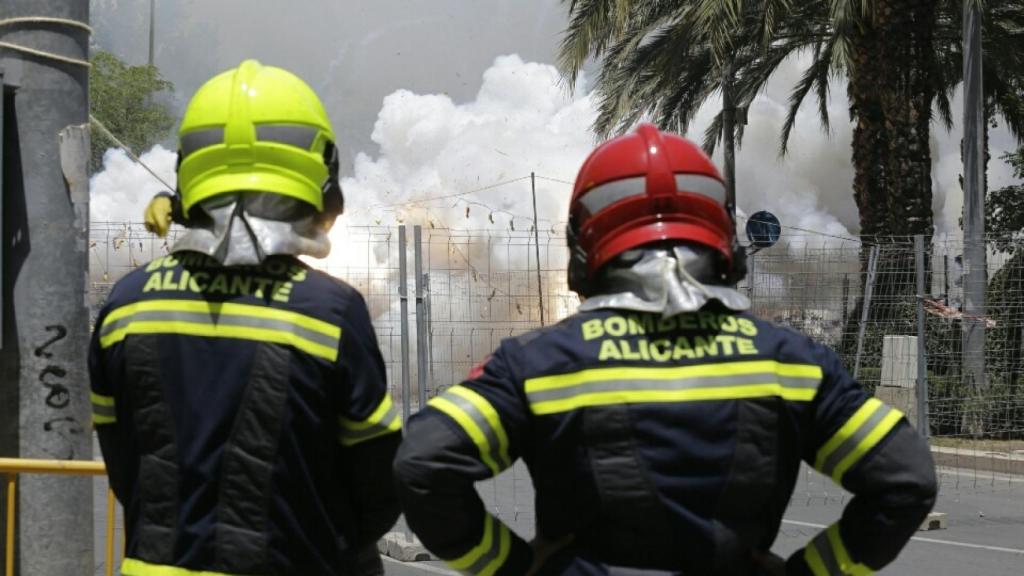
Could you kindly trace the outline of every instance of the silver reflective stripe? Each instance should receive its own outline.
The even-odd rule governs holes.
[[[676,187],[678,192],[687,192],[702,195],[724,204],[725,200],[726,192],[725,186],[718,180],[707,176],[695,174],[675,174]]]
[[[116,418],[116,412],[114,406],[107,406],[95,403],[92,404],[93,415],[100,416],[112,418]]]
[[[621,200],[644,194],[646,189],[646,177],[641,176],[617,180],[591,188],[579,200],[590,214],[594,214]],[[698,194],[724,204],[726,192],[725,187],[720,181],[712,177],[696,174],[675,174],[675,183],[677,192]]]
[[[831,477],[837,465],[848,455],[855,450],[858,446],[893,409],[881,402],[874,411],[851,436],[845,439],[829,456],[822,465],[821,473]]]
[[[492,540],[490,548],[465,571],[471,574],[480,574],[500,553],[502,532],[504,527],[493,515],[488,514],[488,520],[491,524],[492,532]]]
[[[294,146],[308,151],[312,146],[319,131],[318,129],[312,127],[300,125],[272,124],[256,125],[256,136],[258,141],[263,142],[274,142]]]
[[[192,131],[182,135],[180,138],[180,151],[183,159],[199,149],[223,143],[224,139],[224,127],[218,127]]]
[[[499,441],[496,432],[484,414],[482,414],[472,402],[454,393],[447,393],[442,396],[463,411],[477,426],[482,431],[486,437],[490,454],[502,469],[509,467],[511,463],[507,461],[501,449]]]
[[[391,427],[400,416],[393,404],[384,415],[379,424],[375,424],[364,429],[356,430],[347,429],[343,427],[340,436],[347,444],[356,444],[362,441],[367,440],[391,431]]]
[[[818,553],[828,574],[833,575],[840,575],[844,574],[841,570],[830,541],[828,537],[828,530],[820,532],[812,541],[812,544]]]
[[[591,188],[579,200],[590,214],[595,214],[614,203],[627,198],[644,194],[646,186],[646,177],[640,176],[614,181]]]
[[[694,389],[709,389],[750,385],[778,384],[786,388],[816,389],[819,383],[818,379],[783,376],[772,372],[721,376],[709,376],[664,380],[635,380],[623,381],[619,380],[588,382],[571,386],[526,393],[531,404],[575,397],[591,393],[646,390],[667,391]]]
[[[246,316],[222,314],[215,318],[207,313],[176,311],[139,311],[103,325],[100,333],[102,337],[112,333],[133,323],[140,322],[183,322],[197,324],[259,328],[291,333],[306,340],[332,348],[336,348],[339,344],[337,339],[284,320]],[[169,334],[174,331],[168,330]]]

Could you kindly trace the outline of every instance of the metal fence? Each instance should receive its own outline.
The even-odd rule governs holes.
[[[892,238],[878,243],[795,232],[774,247],[750,256],[748,276],[738,287],[750,296],[755,314],[803,332],[838,350],[848,368],[871,390],[906,387],[916,400],[907,405],[917,421],[918,382],[907,373],[919,374],[927,393],[922,399],[932,436],[1012,441],[1024,439],[1024,241],[994,238],[989,241],[987,315],[964,318],[960,241],[937,238],[915,247],[914,237]],[[505,338],[564,318],[575,310],[579,300],[565,286],[567,252],[564,235],[557,230],[458,230],[411,227],[339,227],[332,236],[334,247],[331,258],[309,262],[352,284],[367,300],[396,397],[406,382],[412,404],[457,382]],[[159,240],[134,223],[93,223],[91,230],[91,303],[96,311],[115,281],[132,269],[168,252],[176,236]],[[985,333],[984,381],[969,383],[962,352],[965,322],[982,325]],[[893,337],[919,337],[899,343]]]
[[[757,315],[801,331],[837,350],[846,365],[870,391],[903,409],[914,423],[927,421],[945,494],[958,498],[1004,497],[999,509],[1015,523],[1024,520],[1024,324],[1024,241],[991,238],[988,262],[987,314],[964,318],[963,295],[960,241],[936,238],[916,245],[913,237],[868,242],[789,230],[781,243],[750,256],[748,277],[737,287],[749,295]],[[407,413],[461,379],[505,338],[560,320],[573,312],[579,301],[566,287],[567,247],[559,230],[457,230],[411,227],[337,227],[332,236],[334,247],[331,258],[309,262],[349,282],[366,297],[384,358],[392,394]],[[93,223],[91,234],[91,300],[96,310],[115,281],[133,268],[167,252],[174,239],[156,239],[137,224]],[[532,533],[532,493],[526,471],[520,465],[480,489],[492,510],[526,535]],[[849,496],[812,472],[806,472],[798,483],[793,505],[835,504]],[[966,375],[963,348],[965,322],[982,327],[985,338],[984,378],[977,383]]]

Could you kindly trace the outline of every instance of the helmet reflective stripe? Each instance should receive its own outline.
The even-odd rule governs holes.
[[[644,175],[615,181],[590,188],[578,201],[585,207],[589,214],[593,215],[614,203],[628,198],[645,194],[647,179]],[[675,181],[676,190],[681,193],[691,193],[701,195],[724,204],[726,191],[724,186],[720,181],[707,176],[695,174],[675,174]]]
[[[320,130],[308,126],[280,124],[265,124],[256,126],[256,141],[261,142],[271,142],[294,146],[306,150],[311,149]],[[224,127],[218,127],[194,131],[181,136],[181,153],[183,158],[200,149],[224,143]]]
[[[274,142],[294,146],[306,150],[310,150],[314,143],[319,132],[318,128],[298,125],[266,124],[256,125],[256,133],[257,141],[264,142]]]
[[[710,198],[724,205],[726,198],[726,189],[723,183],[717,179],[702,175],[694,174],[675,174],[676,189],[680,192],[687,192],[702,195]]]
[[[183,158],[200,149],[224,143],[224,127],[218,127],[193,131],[180,136],[180,153]]]

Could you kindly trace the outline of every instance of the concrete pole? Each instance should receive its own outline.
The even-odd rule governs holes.
[[[982,16],[975,0],[965,0],[963,26],[964,56],[963,68],[964,86],[963,133],[964,183],[963,228],[964,232],[964,316],[962,324],[964,382],[967,390],[972,390],[979,396],[986,388],[985,361],[985,327],[987,274],[985,236],[985,195],[984,127],[982,69]],[[975,426],[969,425],[976,434],[982,431]]]
[[[154,66],[154,48],[155,26],[155,0],[150,0],[149,22],[148,47],[148,64],[150,67]]]
[[[4,292],[11,301],[5,320],[6,337],[0,356],[0,449],[4,455],[54,459],[92,459],[90,408],[86,357],[90,326],[86,303],[86,274],[88,262],[88,194],[82,154],[88,154],[88,133],[79,127],[77,145],[62,151],[61,132],[88,123],[88,68],[59,59],[87,60],[89,32],[72,24],[21,21],[0,26],[0,40],[21,48],[0,47],[0,64],[11,92],[5,95],[3,175],[4,199]],[[29,475],[19,479],[17,553],[19,575],[76,576],[93,573],[92,478]],[[0,4],[0,20],[31,17],[60,18],[88,24],[90,3],[77,0],[3,0]],[[56,56],[32,54],[32,50]]]

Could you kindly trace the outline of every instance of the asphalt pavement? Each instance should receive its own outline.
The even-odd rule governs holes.
[[[940,468],[940,494],[935,510],[946,514],[946,529],[918,532],[896,561],[878,573],[884,576],[1019,576],[1024,573],[1024,477],[973,470]],[[775,553],[786,556],[804,545],[822,528],[839,518],[843,508],[853,497],[810,468],[805,468],[801,474],[773,549]],[[524,538],[531,539],[534,534],[533,486],[525,466],[519,462],[496,479],[478,484],[478,489],[488,508]],[[95,480],[95,510],[96,576],[104,575],[106,488],[105,478]],[[387,558],[385,565],[388,576],[421,576],[425,574],[453,574],[439,562],[400,563]],[[118,519],[115,550],[120,551],[120,519]]]

